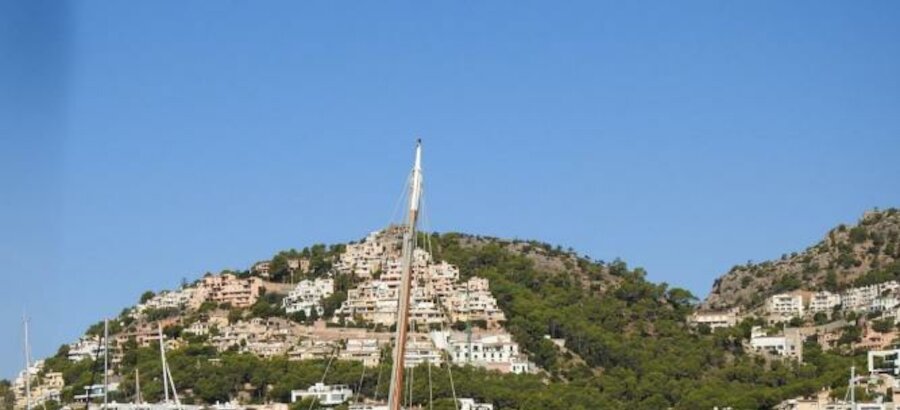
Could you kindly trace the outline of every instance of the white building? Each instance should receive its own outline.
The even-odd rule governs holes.
[[[896,378],[896,377],[900,376],[900,349],[892,349],[894,350],[869,351],[867,355],[867,364],[869,373],[873,374],[877,373],[882,374],[889,374]]]
[[[519,350],[519,345],[513,341],[511,335],[503,331],[475,331],[470,335],[464,332],[434,331],[431,336],[435,346],[448,352],[453,363],[460,364],[469,364],[496,370],[506,373],[528,373],[533,370],[533,366]]]
[[[429,363],[435,366],[439,366],[442,362],[441,352],[429,338],[425,337],[419,337],[413,334],[407,342],[405,357],[404,367],[409,368],[415,367],[421,364]]]
[[[309,317],[314,308],[319,316],[323,315],[324,311],[321,303],[322,299],[326,298],[332,295],[334,291],[334,280],[331,278],[320,278],[313,280],[303,280],[298,283],[293,291],[292,291],[283,299],[282,303],[286,313],[290,314],[302,311]]]
[[[170,291],[163,291],[153,297],[146,302],[135,306],[137,312],[142,313],[148,309],[158,310],[163,309],[197,308],[200,305],[195,297],[196,288],[185,288],[180,290]]]
[[[871,302],[868,310],[871,312],[884,312],[892,310],[899,305],[900,305],[900,301],[893,295],[887,296],[877,297]]]
[[[69,360],[77,362],[87,358],[94,359],[105,356],[106,345],[102,343],[99,337],[93,337],[83,336],[76,342],[68,345],[68,354],[67,356]]]
[[[459,406],[459,410],[494,410],[493,404],[485,403],[477,403],[474,399],[468,398],[458,398]]]
[[[104,384],[95,384],[88,386],[84,386],[85,393],[73,396],[73,399],[77,402],[83,402],[87,401],[90,396],[91,399],[96,398],[103,398],[106,387]],[[110,383],[108,387],[109,387],[109,392],[114,392],[118,391],[119,383]]]
[[[769,336],[761,326],[754,326],[751,330],[750,346],[757,352],[766,352],[782,356],[794,358],[798,360],[802,360],[802,336],[797,328],[788,328],[780,335]]]
[[[446,300],[446,304],[449,311],[451,322],[484,321],[491,327],[498,326],[499,322],[504,321],[505,317],[496,300],[490,293],[488,279],[473,277],[464,283],[458,285]]]
[[[689,319],[690,323],[696,326],[705,325],[713,330],[721,328],[727,328],[735,326],[738,323],[740,308],[735,308],[723,311],[695,311]]]
[[[809,311],[813,313],[831,313],[835,307],[840,306],[842,302],[840,294],[836,294],[826,291],[820,291],[813,294],[810,300]]]
[[[798,294],[778,294],[770,297],[767,303],[767,312],[771,315],[787,318],[798,317],[803,316],[804,308],[802,296]]]
[[[872,308],[874,301],[880,297],[896,294],[900,285],[897,281],[889,281],[883,283],[853,288],[848,290],[842,294],[842,304],[844,309],[849,311],[862,312],[867,311]]]
[[[338,358],[342,360],[362,362],[365,367],[376,367],[380,362],[380,353],[382,344],[379,343],[378,339],[372,338],[367,338],[363,339],[347,339],[345,348],[340,351]]]
[[[352,390],[346,385],[326,385],[322,383],[317,383],[305,390],[291,390],[291,403],[308,398],[315,398],[321,406],[336,406],[345,402],[351,399],[353,395]]]

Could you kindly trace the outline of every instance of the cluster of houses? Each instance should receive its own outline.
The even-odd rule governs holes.
[[[496,300],[490,293],[487,279],[475,277],[461,283],[458,268],[446,262],[434,262],[430,253],[422,249],[415,249],[413,256],[413,285],[411,293],[410,322],[417,326],[428,328],[455,322],[482,322],[489,328],[499,328],[505,317]],[[341,255],[337,268],[365,279],[362,283],[348,292],[348,298],[336,312],[335,320],[359,321],[390,326],[395,324],[402,271],[399,242],[387,231],[370,234],[360,243],[348,245],[346,252]]]
[[[832,319],[827,323],[813,326],[785,327],[773,332],[756,326],[752,329],[749,345],[753,350],[802,360],[802,345],[804,340],[814,336],[823,349],[829,349],[835,346],[848,322],[833,316],[834,312],[865,314],[857,323],[861,328],[861,339],[851,343],[853,349],[878,350],[890,348],[899,334],[895,328],[876,330],[871,320],[867,320],[867,316],[876,315],[882,319],[900,319],[900,282],[888,281],[882,283],[851,288],[841,293],[800,291],[778,294],[769,297],[762,309],[762,315],[769,324],[787,323],[796,318],[810,319],[822,315]],[[704,325],[713,330],[735,326],[744,318],[739,308],[719,311],[696,311],[689,320],[695,325]]]
[[[163,291],[146,301],[135,306],[133,310],[135,315],[139,315],[149,310],[178,309],[197,309],[205,302],[211,302],[218,305],[225,304],[239,308],[249,307],[257,302],[264,284],[260,278],[251,276],[243,278],[231,273],[224,273],[220,275],[207,274],[194,287],[186,287],[172,291]]]
[[[773,295],[766,300],[764,311],[766,317],[770,323],[784,322],[796,318],[810,317],[818,313],[830,315],[834,312],[879,313],[884,317],[900,318],[900,284],[896,281],[888,281],[882,283],[852,288],[840,293],[825,291],[812,292],[808,291],[797,291]],[[691,318],[692,323],[706,325],[713,329],[735,326],[742,318],[739,308],[720,311],[696,311]]]
[[[202,336],[220,352],[235,351],[264,357],[285,356],[292,360],[335,359],[361,362],[366,367],[377,367],[389,354],[398,307],[398,296],[402,273],[399,233],[390,228],[370,235],[360,242],[348,245],[336,261],[332,274],[290,285],[264,281],[271,276],[271,262],[259,262],[251,268],[252,275],[208,274],[190,286],[153,295],[131,309],[132,325],[112,335],[107,356],[107,344],[97,336],[87,335],[68,345],[67,357],[70,361],[99,360],[108,356],[113,367],[122,362],[124,348],[128,343],[147,348],[159,342],[161,329],[178,326],[183,336]],[[410,320],[413,326],[408,338],[405,362],[408,367],[429,363],[437,366],[446,361],[461,365],[471,365],[508,373],[532,373],[537,371],[502,325],[506,318],[491,293],[487,279],[476,277],[461,280],[459,269],[447,262],[435,262],[429,252],[417,248],[414,253],[412,298]],[[322,319],[306,325],[280,317],[240,319],[229,318],[228,309],[252,307],[267,290],[287,293],[280,306],[288,316],[303,313],[305,318],[324,318],[323,301],[335,293],[334,274],[347,274],[363,280],[351,289],[329,324]],[[15,380],[16,399],[27,403],[25,381],[30,374],[32,404],[59,399],[63,381],[61,373],[41,372],[42,361],[38,361]],[[343,403],[349,399],[347,386],[321,385],[293,393],[294,400],[312,396]],[[492,405],[461,398],[461,409],[490,410]],[[184,337],[165,337],[166,349],[175,349],[186,343]],[[291,271],[309,269],[309,260],[288,260]],[[151,314],[156,311],[175,310],[201,312],[197,315]],[[94,390],[104,386],[88,386],[82,398],[99,396]],[[373,324],[375,328],[341,326],[340,323]],[[467,323],[467,331],[450,330],[460,323]],[[212,304],[212,309],[200,308]]]
[[[767,300],[766,307],[766,312],[770,321],[781,321],[811,315],[818,313],[830,314],[836,311],[863,313],[878,312],[890,317],[896,317],[900,312],[900,284],[896,281],[888,281],[882,283],[852,288],[840,293],[834,293],[827,291],[812,292],[804,291],[798,291],[774,295]]]
[[[25,408],[30,405],[32,408],[40,406],[49,401],[59,401],[64,383],[63,374],[60,372],[44,372],[44,360],[39,360],[32,363],[30,367],[19,372],[17,376],[12,382],[12,386],[15,397],[15,408]],[[29,390],[27,384],[30,384],[30,397],[28,393]]]

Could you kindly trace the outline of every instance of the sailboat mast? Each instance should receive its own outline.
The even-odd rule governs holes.
[[[165,403],[169,403],[168,378],[167,365],[165,356],[165,352],[163,334],[162,327],[161,323],[158,323],[158,329],[160,348],[161,362],[163,381],[164,393],[164,397]]]
[[[404,367],[407,335],[412,273],[413,255],[416,242],[416,232],[421,194],[421,139],[416,144],[415,160],[410,185],[410,198],[407,224],[403,239],[402,258],[402,271],[396,324],[395,343],[391,381],[389,389],[388,404],[390,410],[400,410],[403,392]]]
[[[141,396],[140,381],[139,368],[135,367],[135,403],[137,404],[141,404],[142,400]]]
[[[31,377],[30,370],[30,357],[29,336],[28,321],[27,316],[23,313],[24,341],[25,370],[25,371],[26,403],[26,410],[31,410],[31,390],[30,381]]]
[[[108,407],[108,398],[109,382],[108,378],[109,374],[108,361],[109,356],[108,329],[108,319],[105,319],[104,322],[104,409]]]

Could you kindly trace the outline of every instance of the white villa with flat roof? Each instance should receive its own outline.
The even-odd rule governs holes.
[[[784,318],[801,317],[804,313],[803,295],[795,294],[777,294],[770,297],[766,306],[767,311],[770,315],[777,316]]]
[[[314,280],[301,280],[292,291],[283,299],[282,303],[286,313],[290,314],[303,311],[308,318],[314,309],[320,317],[325,312],[321,303],[322,299],[329,297],[334,293],[334,280],[331,278],[318,278]]]
[[[353,392],[348,385],[326,385],[322,383],[317,383],[304,390],[291,390],[291,403],[308,398],[313,398],[317,400],[320,405],[330,407],[339,405],[351,399],[353,395]]]

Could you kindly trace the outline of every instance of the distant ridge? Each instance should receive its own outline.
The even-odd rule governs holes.
[[[792,290],[839,290],[854,284],[883,281],[897,278],[900,274],[900,210],[891,208],[886,210],[874,210],[865,213],[856,225],[848,226],[842,224],[830,230],[821,241],[803,251],[783,255],[781,259],[735,266],[729,272],[715,280],[712,290],[703,303],[703,308],[720,309],[734,307],[754,307],[760,305],[769,295]]]

